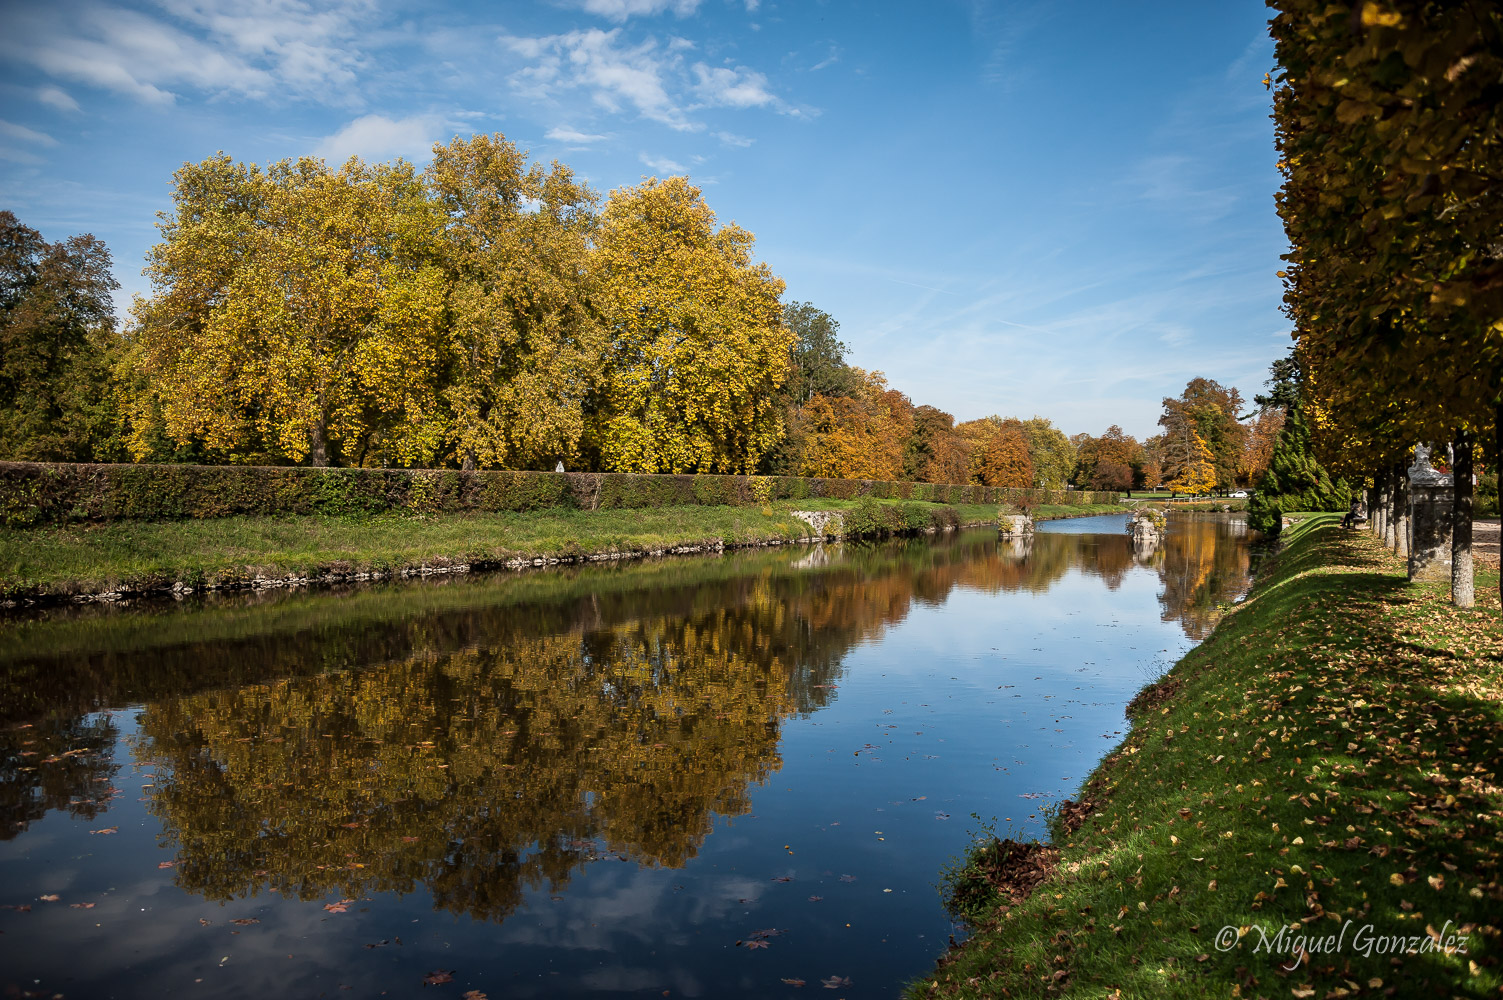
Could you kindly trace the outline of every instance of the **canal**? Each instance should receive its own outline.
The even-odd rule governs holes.
[[[1001,542],[990,530],[879,544],[792,548],[319,592],[275,592],[105,608],[62,608],[0,623],[0,978],[10,994],[77,997],[533,997],[895,996],[958,936],[935,890],[941,868],[982,831],[1031,838],[1123,735],[1125,703],[1203,637],[1249,586],[1250,538],[1240,517],[1178,516],[1157,548],[1133,550],[1122,515],[1045,523],[1031,542]]]

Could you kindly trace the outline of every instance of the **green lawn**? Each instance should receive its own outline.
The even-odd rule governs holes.
[[[163,522],[126,521],[103,524],[0,531],[0,594],[34,593],[61,594],[98,592],[124,586],[137,588],[182,582],[196,584],[232,577],[280,577],[327,571],[386,571],[414,566],[607,552],[638,552],[719,541],[730,545],[807,536],[809,527],[788,512],[795,509],[836,510],[855,506],[855,500],[780,501],[764,507],[695,506],[602,511],[556,510],[522,513],[413,515],[348,518],[310,516],[281,518],[249,517]],[[986,523],[996,518],[996,505],[954,505],[964,523]]]
[[[1228,614],[1215,632],[1134,703],[1132,733],[1092,775],[1079,797],[1096,807],[1073,834],[1055,818],[1056,865],[1041,886],[1017,903],[991,893],[981,849],[947,883],[966,902],[974,936],[908,991],[911,997],[1348,997],[1496,997],[1503,988],[1498,924],[1503,923],[1503,781],[1503,630],[1495,572],[1478,573],[1479,608],[1458,611],[1440,585],[1410,586],[1399,563],[1366,532],[1341,530],[1335,513],[1300,518],[1249,599]]]

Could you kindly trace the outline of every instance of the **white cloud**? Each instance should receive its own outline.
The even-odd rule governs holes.
[[[655,16],[671,10],[679,18],[693,16],[702,0],[576,0],[574,5],[588,12],[621,23],[634,16]]]
[[[745,0],[745,8],[748,13],[756,13],[760,6],[760,0]]]
[[[546,133],[546,138],[555,141],[576,144],[588,144],[605,140],[607,135],[584,133],[568,126],[559,126],[551,129]]]
[[[433,144],[439,139],[443,123],[435,117],[423,115],[394,120],[381,115],[372,114],[355,119],[335,133],[322,140],[315,153],[336,165],[353,156],[359,156],[368,161],[384,161],[400,156],[420,165],[429,159]]]
[[[57,145],[56,140],[49,135],[26,127],[0,119],[0,136],[10,140],[30,143],[46,147],[51,147]]]
[[[693,129],[668,91],[665,76],[673,67],[676,58],[660,56],[655,40],[649,39],[635,46],[619,45],[620,28],[608,31],[594,29],[534,38],[505,36],[501,40],[511,51],[535,63],[512,75],[513,86],[534,97],[549,96],[555,87],[579,87],[588,90],[596,103],[612,113],[621,111],[624,104],[634,107],[642,116],[681,130]]]
[[[642,163],[658,173],[664,175],[680,175],[687,174],[687,168],[673,160],[666,158],[651,157],[645,152],[638,156]]]
[[[737,148],[746,148],[751,146],[756,140],[725,131],[714,132],[714,136],[721,141],[725,145]]]
[[[767,77],[763,74],[743,67],[731,68],[712,68],[702,63],[698,63],[692,68],[698,80],[694,90],[706,104],[742,108],[770,106],[781,108],[782,104],[767,88]]]
[[[357,16],[365,10],[361,3],[318,9],[297,0],[164,0],[165,16],[87,0],[65,0],[59,3],[21,5],[7,12],[7,30],[0,40],[0,59],[32,67],[55,78],[113,91],[146,103],[170,104],[183,87],[211,93],[228,92],[257,98],[289,92],[325,101],[353,82],[359,61]],[[76,101],[53,86],[43,98],[64,109],[76,109]]]
[[[37,90],[36,95],[39,102],[58,111],[69,112],[77,112],[81,110],[77,101],[66,92],[55,86],[44,86]]]

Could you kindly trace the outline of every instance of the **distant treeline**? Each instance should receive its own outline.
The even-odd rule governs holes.
[[[733,223],[724,227],[687,178],[652,179],[600,198],[561,164],[541,167],[500,135],[479,135],[437,146],[429,169],[351,161],[336,169],[309,158],[257,167],[220,155],[180,169],[146,269],[153,290],[117,322],[108,249],[88,234],[53,243],[0,211],[0,460],[552,470],[556,464],[586,472],[762,474],[1036,488],[1129,489],[1171,480],[1193,492],[1255,479],[1272,434],[1239,423],[1237,392],[1198,378],[1165,412],[1165,433],[1141,445],[1114,426],[1101,436],[1068,437],[1045,418],[965,421],[889,388],[883,375],[849,365],[835,319],[808,303],[783,303],[784,282],[752,257],[753,235]]]

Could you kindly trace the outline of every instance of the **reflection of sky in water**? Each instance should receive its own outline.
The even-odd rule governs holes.
[[[234,639],[58,656],[54,721],[5,731],[2,810],[17,824],[19,795],[47,805],[0,843],[0,904],[31,904],[31,912],[0,911],[6,983],[84,995],[264,996],[283,992],[422,995],[425,974],[452,969],[456,988],[500,996],[803,995],[780,980],[850,976],[853,985],[830,996],[895,996],[904,981],[927,971],[953,929],[933,888],[942,867],[979,827],[971,813],[1016,836],[1042,833],[1039,806],[1071,794],[1121,734],[1124,702],[1192,644],[1186,636],[1245,585],[1246,547],[1219,521],[1177,525],[1156,553],[1134,554],[1113,516],[1109,538],[1086,533],[1086,520],[1046,524],[1024,557],[984,533],[914,545],[846,548],[823,567],[789,570],[801,552],[576,577],[547,604],[528,603],[514,578],[431,591],[393,590],[395,605],[345,627],[338,611],[365,608],[372,598],[304,595],[262,610],[279,631],[257,634],[255,606],[234,607]],[[262,835],[307,834],[346,859],[357,882],[385,869],[441,872],[454,850],[509,865],[509,841],[463,843],[379,835],[383,815],[408,815],[409,824],[444,822],[470,838],[538,837],[528,813],[485,826],[509,786],[580,770],[592,784],[556,803],[540,787],[520,801],[565,817],[595,850],[565,866],[558,881],[523,885],[520,908],[494,921],[436,909],[421,877],[405,895],[370,888],[340,913],[324,909],[343,896],[328,873],[255,870],[289,862],[271,842],[216,845],[212,876],[242,891],[223,905],[180,887],[194,867],[164,868],[188,832],[206,844],[242,819],[232,809],[314,809],[323,797],[371,810],[361,829],[300,829],[282,815]],[[672,714],[687,708],[714,751],[671,759],[748,801],[741,815],[611,817],[633,787],[657,796],[681,778],[642,769],[657,759],[616,720],[664,718],[641,706],[657,697],[670,715],[647,738],[673,740]],[[85,720],[65,707],[115,690],[146,691],[143,707],[116,711],[115,796],[101,815],[75,819],[61,811],[79,792],[43,765]],[[442,708],[457,703],[478,718],[491,706],[583,713],[595,729],[556,740],[568,755],[554,763],[534,746],[496,749],[519,724],[503,712],[494,731]],[[598,832],[625,821],[651,839],[654,823],[712,831],[693,840],[683,867],[651,867],[605,849]],[[401,782],[379,783],[413,751],[371,737],[414,719],[422,722],[444,763],[413,770],[413,782],[444,781],[440,798],[416,811]],[[301,773],[355,784],[256,792],[246,768],[270,768],[288,749]],[[563,692],[571,671],[606,670],[622,704],[598,715]],[[172,694],[178,662],[242,671],[216,688]],[[222,635],[229,626],[209,607],[163,613],[169,627]],[[654,674],[629,659],[607,664],[635,636],[662,653]],[[288,876],[330,887],[315,900],[288,899],[269,888]],[[737,767],[742,752],[773,767],[762,784]],[[356,674],[319,674],[319,658],[339,666],[351,656],[368,665]],[[213,661],[279,649],[275,666]],[[82,640],[30,631],[39,650]],[[778,704],[770,744],[756,703]],[[45,676],[11,663],[11,680]],[[160,780],[134,761],[162,760]]]

